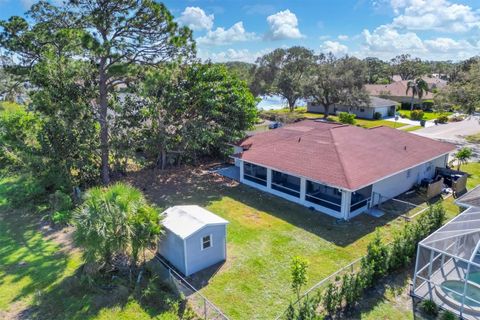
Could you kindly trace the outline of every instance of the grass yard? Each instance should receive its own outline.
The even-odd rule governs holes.
[[[425,128],[421,126],[410,126],[406,127],[400,128],[400,130],[408,132],[414,131]]]
[[[282,115],[283,116],[289,119],[301,119],[305,118],[310,119],[319,119],[324,117],[324,114],[315,113],[311,113],[306,111],[306,107],[296,107],[295,111],[291,112],[287,109],[282,109],[265,111],[265,113],[278,115],[281,120]],[[386,126],[394,128],[400,128],[407,125],[407,124],[384,120],[383,119],[377,120],[360,119],[356,119],[356,125],[366,128],[370,128],[380,126]],[[339,122],[338,116],[330,115],[329,117],[332,121]]]
[[[123,319],[178,319],[176,301],[170,296],[158,297],[158,306],[153,308],[143,304],[136,299],[122,286],[107,293],[97,289],[93,289],[80,282],[77,273],[82,263],[80,250],[68,245],[68,241],[59,242],[58,238],[69,236],[61,231],[43,231],[39,222],[38,207],[28,206],[29,200],[21,204],[17,198],[19,194],[27,193],[27,185],[17,178],[7,178],[0,181],[0,319],[100,319],[104,320]],[[166,304],[165,299],[171,299],[172,304]]]
[[[465,137],[466,141],[470,143],[478,143],[476,144],[480,143],[480,133],[475,134],[466,136]]]
[[[452,112],[444,112],[442,113],[438,112],[424,111],[424,115],[423,119],[426,120],[432,120],[437,119],[440,115],[444,115],[448,116],[452,114]],[[407,118],[410,118],[411,111],[409,110],[399,110],[398,112],[403,116]]]
[[[156,174],[151,171],[138,173],[129,179],[132,183],[145,190],[149,198],[163,207],[179,204],[200,204],[231,222],[228,227],[227,262],[218,268],[201,274],[193,279],[203,293],[232,319],[262,319],[273,318],[283,311],[293,297],[290,286],[290,273],[289,269],[291,258],[298,255],[304,257],[310,262],[308,287],[312,285],[365,253],[367,245],[374,235],[374,231],[378,226],[384,239],[391,239],[393,233],[404,225],[404,220],[395,214],[387,214],[381,218],[376,219],[364,215],[356,218],[349,222],[339,222],[325,215],[312,212],[306,208],[256,190],[252,188],[229,181],[201,170],[186,170],[182,173],[168,174]],[[453,203],[453,198],[445,201],[449,217],[458,214],[458,208]]]

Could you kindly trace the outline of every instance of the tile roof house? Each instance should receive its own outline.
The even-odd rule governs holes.
[[[339,218],[348,219],[379,203],[403,193],[425,178],[432,178],[435,174],[435,167],[446,167],[449,153],[455,149],[454,145],[434,140],[387,127],[378,127],[367,129],[354,126],[318,121],[306,120],[252,136],[237,143],[234,156],[236,165],[240,168],[240,181],[246,184],[323,212]]]
[[[371,119],[375,119],[375,113],[379,113],[382,119],[394,114],[397,103],[396,101],[389,100],[374,96],[370,96],[370,100],[369,103],[361,106],[335,105],[331,108],[329,112],[335,114],[339,112],[347,112],[355,114],[358,118]],[[321,105],[315,105],[311,103],[307,103],[307,111],[315,113],[324,113],[324,107]]]
[[[371,96],[376,96],[383,97],[394,100],[400,102],[410,102],[411,98],[411,94],[406,94],[408,84],[409,80],[402,80],[398,81],[395,81],[389,84],[368,84],[364,87]],[[434,99],[434,94],[432,91],[441,89],[447,86],[447,82],[444,80],[438,78],[426,77],[421,78],[426,81],[429,87],[430,91],[424,94],[422,100]],[[416,97],[413,101],[420,102]]]

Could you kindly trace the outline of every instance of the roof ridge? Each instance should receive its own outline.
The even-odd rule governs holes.
[[[342,172],[343,172],[343,176],[349,188],[351,187],[350,182],[346,173],[345,166],[340,155],[336,142],[331,129],[342,127],[349,127],[349,125],[341,125],[343,126],[338,126],[334,127],[329,130],[328,130],[331,136],[335,152],[340,164]]]

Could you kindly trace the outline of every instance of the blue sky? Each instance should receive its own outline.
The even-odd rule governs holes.
[[[217,61],[238,60],[252,62],[259,56],[276,48],[297,45],[306,46],[318,52],[332,52],[338,55],[354,55],[359,57],[374,56],[387,60],[400,53],[407,53],[426,59],[457,60],[464,59],[480,53],[480,1],[476,0],[297,0],[256,1],[224,0],[169,0],[164,2],[180,24],[188,25],[193,29],[200,57]],[[12,15],[21,15],[35,0],[0,0],[0,19],[6,19]]]

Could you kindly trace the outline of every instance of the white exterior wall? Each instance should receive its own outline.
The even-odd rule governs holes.
[[[187,238],[185,240],[186,249],[185,250],[186,255],[185,262],[187,269],[184,273],[187,276],[209,267],[215,264],[226,260],[226,225],[210,225],[199,230]],[[202,249],[202,237],[211,235],[212,246],[203,250]]]
[[[384,118],[388,116],[388,113],[389,107],[379,107],[374,109],[374,113],[377,112],[381,113],[383,119]]]
[[[238,146],[234,146],[234,154],[238,154],[242,152],[243,152],[243,148]],[[241,161],[240,159],[236,158],[235,159],[235,165],[236,167],[240,167]]]
[[[373,184],[372,192],[382,195],[382,202],[399,195],[411,189],[415,184],[420,183],[422,179],[435,177],[435,167],[445,167],[447,163],[448,155],[443,155],[433,160],[422,164],[421,164],[408,170],[406,170],[377,182]],[[372,197],[373,205],[378,204],[378,197]],[[407,177],[407,171],[411,172]],[[428,170],[429,166],[431,170]]]

